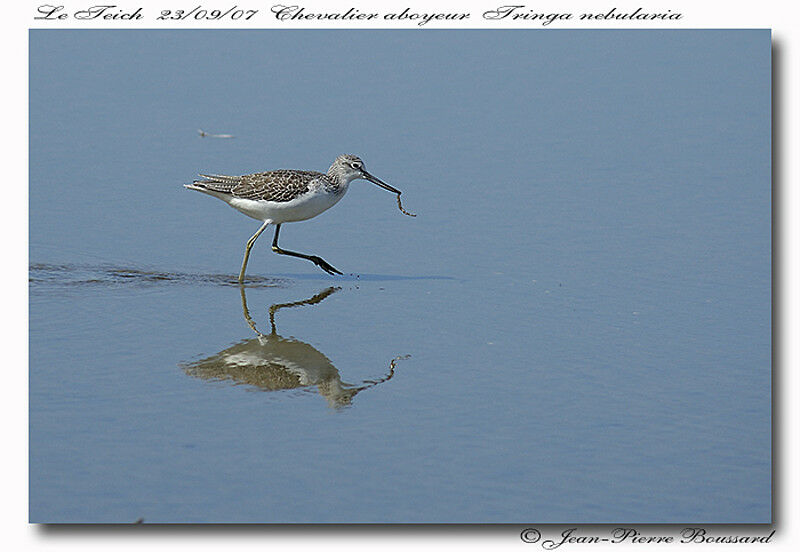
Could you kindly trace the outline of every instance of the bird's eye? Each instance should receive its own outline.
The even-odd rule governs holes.
[[[358,163],[353,163],[352,162],[351,167],[355,169],[360,169],[361,167],[362,166]]]

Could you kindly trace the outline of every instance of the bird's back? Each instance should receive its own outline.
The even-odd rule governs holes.
[[[236,198],[261,201],[288,202],[308,192],[311,182],[316,179],[325,179],[326,175],[321,172],[285,169],[256,173],[240,176],[213,175],[199,174],[203,179],[194,181],[193,189],[231,195]]]

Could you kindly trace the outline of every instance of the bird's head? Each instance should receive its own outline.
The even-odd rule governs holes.
[[[335,178],[340,181],[348,184],[352,181],[358,179],[365,179],[393,193],[400,194],[400,191],[385,183],[370,174],[365,168],[363,161],[357,156],[348,154],[344,154],[337,157],[328,171],[328,175]]]

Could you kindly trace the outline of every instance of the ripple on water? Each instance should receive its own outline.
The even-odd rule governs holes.
[[[225,274],[210,274],[158,271],[108,265],[55,264],[36,263],[29,266],[29,283],[31,290],[58,287],[82,287],[148,286],[168,284],[200,284],[230,286],[239,286],[237,276]],[[248,276],[246,287],[287,287],[292,280],[286,278]]]

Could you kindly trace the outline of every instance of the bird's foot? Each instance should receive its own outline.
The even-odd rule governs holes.
[[[332,266],[323,259],[316,256],[310,258],[311,261],[324,271],[332,275],[341,275],[344,274]]]

